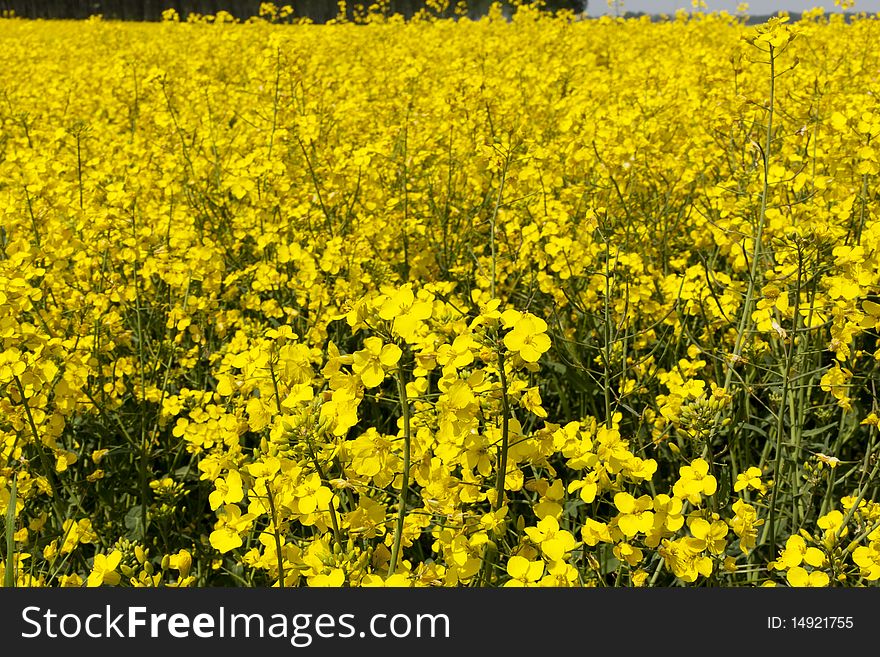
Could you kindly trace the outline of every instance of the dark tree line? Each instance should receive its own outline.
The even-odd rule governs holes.
[[[149,21],[159,20],[164,9],[173,8],[183,17],[191,13],[212,14],[224,10],[242,20],[258,14],[260,0],[0,0],[0,11],[13,11],[17,17],[35,18],[83,19],[100,13],[106,19]],[[276,0],[275,5],[292,4],[297,16],[309,18],[316,22],[324,22],[335,17],[338,12],[336,0]],[[424,0],[390,0],[390,12],[410,16],[424,6]],[[551,10],[569,9],[577,12],[584,11],[586,4],[585,0],[546,0],[547,8]],[[472,0],[468,3],[473,17],[484,14],[492,0]],[[370,5],[373,0],[348,0],[349,10],[356,4]]]

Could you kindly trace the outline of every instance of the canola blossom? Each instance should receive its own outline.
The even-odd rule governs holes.
[[[375,8],[317,27],[265,2],[259,17],[241,22],[224,13],[145,24],[0,20],[0,494],[2,582],[17,586],[566,586],[868,586],[880,580],[878,369],[880,365],[880,152],[879,21],[812,11],[796,23],[779,16],[756,28],[729,14],[682,13],[662,20],[578,17],[520,5],[509,21],[497,6],[481,20],[438,18],[428,9],[407,22]]]

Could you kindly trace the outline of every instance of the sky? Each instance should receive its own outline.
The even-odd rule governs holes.
[[[748,0],[750,14],[757,15],[772,14],[779,10],[796,11],[802,11],[815,7],[823,7],[828,11],[839,11],[832,0]],[[671,14],[680,8],[691,9],[691,0],[622,0],[622,11],[642,12],[658,14],[664,13]],[[727,11],[733,15],[740,0],[705,0],[709,11]],[[870,13],[880,13],[880,0],[857,0],[856,4],[850,11],[862,11]],[[614,14],[614,10],[609,10],[607,0],[589,0],[588,15]]]

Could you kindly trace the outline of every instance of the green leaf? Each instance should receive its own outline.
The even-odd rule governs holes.
[[[124,519],[124,523],[127,530],[126,537],[132,540],[141,540],[145,535],[145,529],[143,522],[142,505],[137,505],[130,508],[127,512]]]

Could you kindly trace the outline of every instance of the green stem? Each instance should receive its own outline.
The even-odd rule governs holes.
[[[78,188],[79,194],[79,204],[80,210],[83,210],[84,205],[83,198],[83,184],[81,146],[81,131],[78,131],[76,137],[77,165]]]
[[[14,588],[16,583],[15,572],[15,548],[14,544],[15,522],[15,512],[17,501],[17,478],[13,477],[11,486],[11,490],[6,513],[5,525],[6,547],[4,578],[4,587],[9,588]]]
[[[310,457],[317,473],[323,485],[332,490],[332,488],[326,475],[321,467],[311,441],[307,437],[306,442]],[[332,528],[335,540],[338,546],[342,547],[342,538],[339,524],[333,503],[332,495],[328,505],[328,510],[331,520]]]
[[[495,204],[490,222],[491,271],[490,286],[490,291],[492,299],[496,297],[496,264],[497,260],[496,245],[496,223],[499,210],[502,202],[505,184],[508,171],[510,164],[510,152],[508,151],[505,160]]]
[[[279,588],[284,588],[285,578],[281,540],[277,513],[270,485],[267,483],[266,487],[269,506],[272,518],[273,529],[273,533],[276,549],[276,553],[278,572],[278,582]]]
[[[493,512],[497,512],[504,505],[506,473],[507,469],[509,446],[509,431],[510,405],[508,393],[508,386],[505,369],[505,362],[503,350],[499,349],[498,356],[498,364],[501,387],[502,421],[501,434],[501,443],[498,449],[498,467],[496,475],[495,491],[495,499],[493,505]],[[495,559],[498,553],[497,549],[487,543],[483,553],[483,566],[480,578],[483,586],[489,586]]]
[[[750,319],[761,252],[761,247],[769,190],[769,184],[768,175],[774,111],[775,95],[775,61],[774,48],[770,45],[770,65],[771,69],[770,84],[770,99],[763,157],[763,184],[760,209],[757,228],[755,234],[748,286],[742,314],[738,325],[736,341],[732,359],[728,364],[724,387],[725,391],[729,390],[733,376],[735,363],[739,360],[744,346],[746,329]]]
[[[313,183],[318,201],[325,219],[327,229],[332,238],[334,234],[332,218],[324,202],[319,182],[311,160],[306,149],[305,145],[301,139],[297,137],[298,142],[305,159],[309,173]]]
[[[784,415],[786,408],[791,365],[791,355],[792,347],[786,350],[785,362],[783,371],[782,396],[777,413],[776,441],[775,450],[774,477],[773,489],[771,495],[768,524],[765,529],[765,538],[769,536],[771,558],[776,552],[776,525],[777,497],[781,485],[783,461],[782,453],[784,430]]]
[[[505,481],[507,468],[509,445],[509,430],[510,408],[508,393],[508,385],[505,370],[505,361],[503,351],[499,350],[498,357],[498,363],[501,386],[502,424],[501,444],[499,448],[499,464],[496,479],[494,511],[498,511],[504,504]]]
[[[410,412],[405,380],[402,368],[398,367],[396,375],[403,422],[404,443],[403,468],[401,487],[398,503],[398,513],[388,573],[389,577],[395,573],[399,559],[406,511],[406,500],[409,483],[410,456],[411,441]]]
[[[26,398],[24,388],[18,376],[12,376],[21,397],[21,402],[24,407],[29,427],[33,436],[35,447],[37,450],[41,465],[52,490],[53,507],[58,523],[59,529],[63,524],[65,515],[61,513],[55,493],[59,488],[57,481],[55,480],[54,473],[47,458],[30,408]]]
[[[611,282],[610,275],[610,253],[608,239],[603,235],[605,246],[605,290],[603,306],[604,318],[603,332],[604,336],[603,355],[603,391],[605,411],[605,429],[611,429],[612,425],[610,368],[611,348],[610,305]]]
[[[147,537],[148,507],[149,493],[148,480],[148,472],[150,444],[146,431],[147,419],[145,361],[144,343],[145,339],[141,313],[140,279],[139,272],[139,256],[138,233],[136,217],[136,209],[132,207],[132,231],[135,242],[135,247],[138,251],[133,264],[133,273],[135,289],[135,310],[137,339],[138,367],[141,397],[140,402],[140,458],[138,467],[141,503],[141,521],[144,541]]]
[[[862,486],[856,498],[844,517],[836,532],[836,538],[840,538],[844,530],[867,493],[869,485],[877,475],[880,468],[880,459],[877,459],[876,463],[866,482]]]

